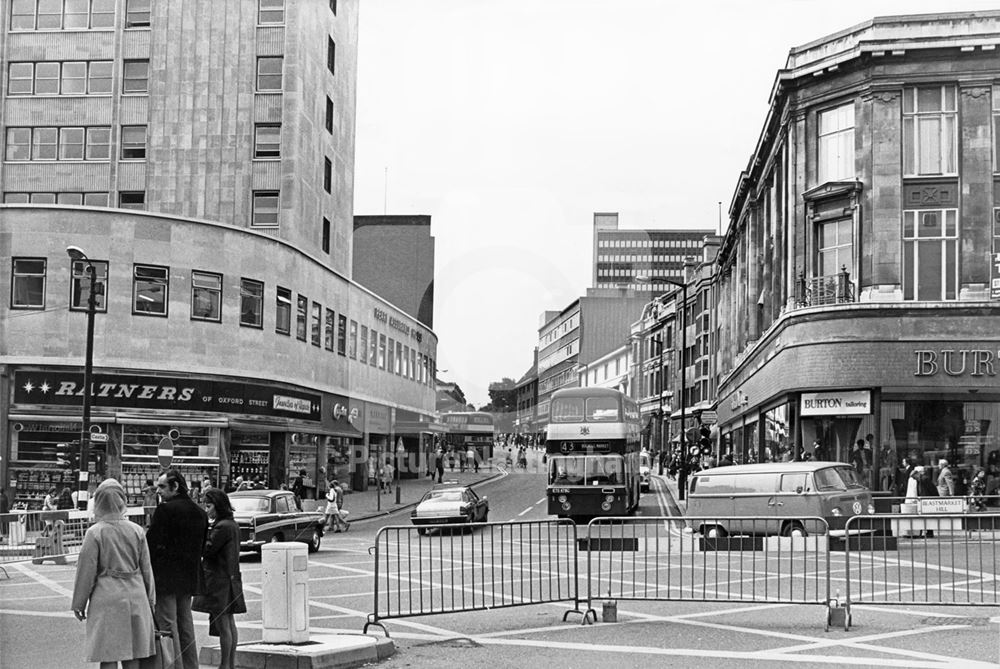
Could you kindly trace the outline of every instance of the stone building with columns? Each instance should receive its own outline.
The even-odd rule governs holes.
[[[902,457],[932,466],[945,457],[968,474],[980,466],[1000,475],[1000,274],[997,263],[1000,235],[1000,11],[877,18],[792,49],[776,77],[759,141],[738,181],[729,209],[729,228],[719,251],[718,414],[722,451],[732,451],[740,463],[808,455],[855,463],[873,489],[892,490]]]

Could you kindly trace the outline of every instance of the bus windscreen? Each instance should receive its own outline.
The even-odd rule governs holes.
[[[620,485],[624,482],[622,457],[617,455],[567,455],[550,458],[549,475],[549,485]]]

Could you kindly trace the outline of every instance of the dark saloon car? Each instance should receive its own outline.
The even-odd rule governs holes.
[[[293,492],[281,490],[246,490],[228,494],[234,510],[234,518],[240,528],[241,542],[241,549],[260,552],[262,545],[269,542],[286,541],[300,541],[308,544],[308,550],[311,554],[319,549],[324,531],[325,515],[319,512],[302,512],[297,509]]]
[[[418,527],[418,533],[423,534],[429,526],[482,522],[487,522],[489,508],[487,498],[481,497],[469,486],[449,484],[435,486],[425,494],[411,514],[411,522]]]

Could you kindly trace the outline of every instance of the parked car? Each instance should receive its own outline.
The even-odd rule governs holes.
[[[639,475],[641,492],[649,492],[651,485],[651,455],[647,450],[640,453]]]
[[[487,497],[481,497],[469,486],[450,484],[436,485],[423,496],[417,506],[411,513],[411,522],[418,527],[418,533],[424,534],[429,527],[450,524],[458,524],[479,522],[483,523],[487,522],[489,509]]]
[[[821,517],[831,532],[842,532],[848,519],[853,516],[874,514],[874,508],[871,493],[851,466],[841,462],[800,461],[719,467],[703,470],[692,476],[689,485],[685,514],[689,528],[708,536],[725,536],[729,534],[752,534],[798,536],[823,531],[822,524],[812,519]]]
[[[319,549],[324,531],[325,515],[319,512],[303,512],[298,510],[293,492],[281,490],[245,490],[228,494],[234,510],[234,518],[240,529],[241,549],[260,552],[262,545],[269,542],[282,541],[299,541],[307,543],[309,552],[315,552]]]

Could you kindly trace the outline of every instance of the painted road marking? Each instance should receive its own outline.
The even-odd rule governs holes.
[[[531,511],[537,506],[545,502],[547,498],[543,498],[539,500],[518,514],[518,518],[519,517],[523,516]]]
[[[26,565],[19,563],[14,563],[11,567],[17,570],[56,593],[72,599],[73,592],[48,578],[40,574]]]

